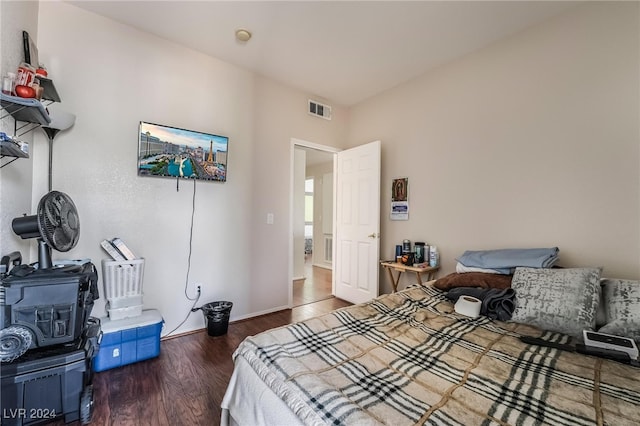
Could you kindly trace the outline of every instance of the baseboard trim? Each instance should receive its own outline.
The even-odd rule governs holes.
[[[239,322],[257,317],[285,310],[292,309],[287,305],[282,305],[284,306],[277,307],[270,309],[262,311],[252,313],[232,318],[229,323]]]
[[[332,270],[332,265],[328,264],[326,264],[314,263],[313,266],[315,267],[319,267],[325,269]]]
[[[229,324],[246,321],[258,317],[285,310],[292,309],[288,306],[282,306],[274,308],[241,316],[232,318],[229,319]],[[193,334],[207,331],[206,327],[191,330],[177,334],[174,334],[160,338],[161,341],[168,340],[175,338],[182,337]]]
[[[184,332],[178,334],[174,334],[166,336],[160,338],[160,341],[170,340],[175,338],[182,337],[193,334],[199,333],[203,331],[206,331],[206,328],[198,328],[200,329],[196,329]]]

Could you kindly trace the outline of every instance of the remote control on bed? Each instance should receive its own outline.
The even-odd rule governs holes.
[[[640,362],[637,360],[630,357],[628,352],[611,349],[594,347],[581,344],[565,344],[554,342],[539,338],[524,335],[519,338],[524,343],[553,348],[561,350],[580,353],[613,360],[634,366],[635,367],[640,367]]]

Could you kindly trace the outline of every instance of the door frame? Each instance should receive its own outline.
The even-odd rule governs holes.
[[[335,236],[336,219],[336,176],[335,169],[337,160],[336,155],[341,149],[295,138],[291,138],[290,145],[290,166],[289,205],[289,209],[288,268],[288,307],[293,308],[293,271],[294,267],[293,258],[294,254],[293,252],[294,246],[293,242],[294,206],[294,151],[296,147],[309,148],[318,150],[333,154],[333,196],[333,232]],[[335,291],[335,274],[332,273],[332,295]],[[332,264],[332,271],[335,270],[335,258]],[[334,241],[334,248],[333,252],[335,253],[335,238]]]

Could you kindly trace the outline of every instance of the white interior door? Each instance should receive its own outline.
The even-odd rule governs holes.
[[[380,140],[337,153],[336,184],[336,217],[334,273],[335,281],[335,296],[353,303],[361,303],[378,296],[379,284],[379,243],[380,221],[380,180],[381,146]]]

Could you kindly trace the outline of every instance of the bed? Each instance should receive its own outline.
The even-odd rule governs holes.
[[[575,425],[640,425],[640,369],[619,362],[541,346],[524,344],[519,338],[522,334],[567,344],[571,338],[566,334],[544,330],[528,324],[493,320],[485,316],[472,318],[456,313],[444,292],[433,287],[431,282],[424,286],[417,285],[396,293],[381,296],[366,303],[347,307],[318,317],[265,332],[244,340],[234,354],[235,368],[222,404],[222,424],[259,425],[329,424],[360,425],[388,424],[393,425],[434,424],[459,425],[527,425],[532,424]]]

